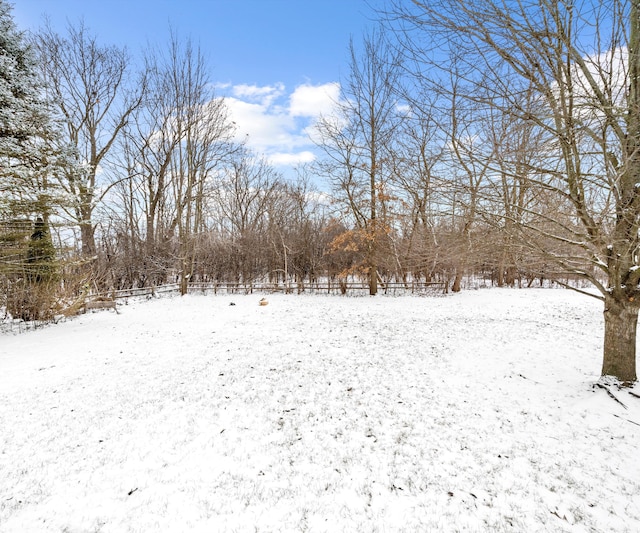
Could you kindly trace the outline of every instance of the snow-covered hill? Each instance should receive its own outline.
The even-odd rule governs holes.
[[[639,531],[640,523],[640,398],[612,386],[611,390],[627,409],[595,385],[601,363],[602,307],[596,300],[564,290],[479,290],[441,298],[402,297],[270,296],[268,306],[258,306],[259,296],[189,296],[130,303],[117,313],[102,311],[30,333],[0,336],[0,532],[266,531],[466,531]]]

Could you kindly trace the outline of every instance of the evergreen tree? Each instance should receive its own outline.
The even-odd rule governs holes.
[[[17,30],[11,14],[11,7],[6,0],[0,0],[0,221],[21,218],[33,218],[41,216],[46,224],[54,206],[59,200],[53,177],[60,171],[64,163],[64,155],[55,150],[56,129],[50,118],[51,114],[42,96],[38,81],[34,57],[22,33]]]
[[[56,252],[51,239],[49,229],[42,217],[38,217],[34,225],[34,230],[31,236],[28,248],[27,261],[27,273],[29,281],[34,282],[41,283],[54,280],[56,276]]]
[[[50,218],[55,215],[62,198],[56,185],[59,181],[57,177],[69,159],[59,148],[57,128],[51,119],[52,115],[39,84],[35,59],[23,34],[16,29],[11,13],[11,7],[6,0],[0,0],[0,280],[2,287],[0,306],[13,317],[29,320],[46,320],[53,316],[58,281],[56,255],[49,231]]]

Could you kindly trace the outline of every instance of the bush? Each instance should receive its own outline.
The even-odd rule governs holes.
[[[56,292],[55,287],[48,283],[32,283],[25,279],[20,279],[15,281],[6,281],[4,293],[6,314],[15,319],[20,319],[26,321],[47,321],[54,319],[56,312]]]

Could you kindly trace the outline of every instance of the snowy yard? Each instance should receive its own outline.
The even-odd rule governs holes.
[[[259,295],[197,295],[129,303],[117,314],[105,310],[23,335],[0,335],[0,532],[157,532],[277,531],[348,532],[497,531],[640,532],[640,397],[611,388],[627,409],[595,387],[601,363],[602,307],[596,300],[563,290],[490,290],[473,291],[441,298],[408,297],[269,296],[270,305],[258,307]]]

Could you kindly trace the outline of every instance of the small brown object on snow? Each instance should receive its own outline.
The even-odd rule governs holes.
[[[261,306],[265,306],[268,305],[269,301],[265,299],[267,298],[263,298],[259,301],[259,305]]]

